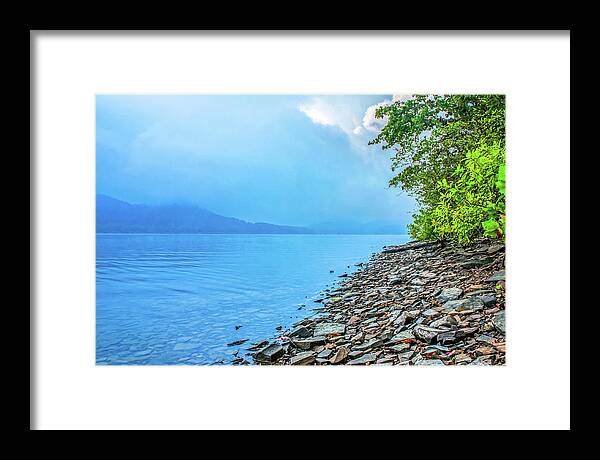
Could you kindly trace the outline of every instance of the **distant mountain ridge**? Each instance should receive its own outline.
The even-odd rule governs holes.
[[[266,223],[253,223],[235,218],[222,216],[197,206],[176,204],[164,205],[155,205],[133,204],[104,195],[98,194],[96,198],[96,233],[202,233],[249,234],[400,234],[406,234],[406,224],[400,224],[376,221],[362,224],[354,222],[326,222],[305,227],[277,225]]]
[[[171,205],[152,205],[132,204],[104,195],[96,195],[96,233],[216,233],[249,234],[306,234],[315,233],[315,231],[304,227],[284,226],[266,223],[252,223],[234,218],[222,216],[196,206],[175,204]]]

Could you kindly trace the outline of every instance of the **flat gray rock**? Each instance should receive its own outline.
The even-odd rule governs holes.
[[[429,317],[438,315],[438,313],[436,310],[432,309],[427,309],[420,314],[425,317]]]
[[[291,343],[297,347],[304,350],[309,350],[314,347],[319,345],[323,345],[326,343],[326,339],[320,336],[318,337],[313,337],[305,339],[296,340],[292,340]]]
[[[427,366],[441,365],[445,365],[442,360],[436,359],[423,359],[414,362],[414,365]]]
[[[501,281],[505,281],[505,270],[502,270],[495,273],[485,281],[489,282],[494,282]]]
[[[505,334],[505,311],[503,310],[494,315],[492,319],[492,323],[497,330],[502,333]]]
[[[415,337],[426,342],[430,343],[436,338],[438,334],[445,332],[445,330],[437,328],[428,327],[426,326],[418,325],[413,329],[413,333]]]
[[[270,344],[256,353],[255,358],[257,361],[264,362],[273,362],[280,358],[284,353],[284,348],[277,344]]]
[[[440,294],[438,294],[438,300],[440,300],[440,302],[445,302],[449,301],[456,300],[463,294],[463,290],[460,288],[447,288],[442,290]]]
[[[345,347],[341,347],[336,350],[336,351],[334,355],[330,358],[329,362],[332,364],[337,364],[343,361],[347,358],[348,354],[348,349]]]
[[[362,351],[366,351],[371,349],[380,347],[383,345],[384,341],[379,339],[373,339],[363,344],[355,346],[354,350]]]
[[[494,294],[487,294],[479,297],[483,302],[485,306],[489,308],[494,306],[496,302],[496,295]]]
[[[504,245],[498,244],[493,244],[491,245],[490,245],[487,251],[488,254],[494,254],[502,250],[504,250]]]
[[[448,313],[452,312],[479,311],[483,310],[485,306],[484,302],[478,297],[471,297],[471,298],[449,301],[444,304],[444,312]]]
[[[310,331],[307,327],[303,326],[298,326],[289,333],[289,337],[293,337],[304,338],[311,336],[311,332]]]
[[[369,353],[350,361],[346,364],[351,365],[363,365],[375,362],[377,358],[375,354],[373,353]]]
[[[457,325],[457,320],[453,318],[454,317],[448,315],[438,319],[430,323],[430,327],[438,328],[443,327],[447,327],[445,328],[452,327],[456,325]]]
[[[412,331],[406,330],[407,331],[402,331],[396,334],[389,340],[390,344],[396,344],[408,339],[414,339],[414,335]]]
[[[460,266],[464,268],[474,268],[484,266],[489,264],[493,262],[495,258],[489,257],[485,257],[487,258],[476,259],[472,259],[462,262],[460,262]]]
[[[457,336],[456,331],[449,331],[438,334],[436,338],[436,341],[441,344],[450,344],[456,342],[457,338]]]
[[[320,323],[315,326],[314,332],[314,336],[325,336],[333,333],[343,335],[345,332],[345,325],[337,323]]]
[[[306,352],[300,353],[294,356],[290,359],[290,364],[293,365],[305,365],[312,364],[315,360],[315,356],[313,352],[307,351],[309,352]]]
[[[323,349],[317,356],[317,358],[322,359],[326,359],[330,357],[332,355],[333,351],[329,349]]]
[[[410,348],[410,344],[406,343],[401,343],[403,344],[394,345],[388,348],[393,351],[399,353],[405,352]]]

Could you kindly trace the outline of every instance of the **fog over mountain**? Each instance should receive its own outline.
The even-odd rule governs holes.
[[[96,233],[209,233],[252,234],[309,234],[313,233],[328,234],[405,234],[405,226],[374,222],[363,224],[352,222],[335,222],[323,223],[308,227],[277,225],[266,223],[253,223],[231,217],[222,216],[205,209],[196,206],[179,204],[157,205],[133,204],[104,195],[99,194],[96,198]]]
[[[393,99],[392,94],[368,95],[218,95],[129,96],[123,95],[97,95],[96,103],[96,193],[120,199],[126,202],[160,206],[176,203],[200,208],[221,216],[231,216],[246,222],[266,222],[283,226],[318,227],[327,232],[348,231],[363,233],[367,227],[377,231],[380,226],[365,223],[405,225],[415,210],[415,201],[401,189],[388,186],[389,180],[398,173],[391,170],[391,151],[382,150],[381,145],[369,145],[384,122],[374,117],[374,110],[380,104]],[[320,224],[333,222],[336,228]],[[346,222],[342,228],[336,224]]]

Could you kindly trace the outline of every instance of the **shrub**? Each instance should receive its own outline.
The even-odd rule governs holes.
[[[387,117],[387,122],[377,137],[369,144],[382,144],[383,150],[392,148],[396,151],[392,159],[392,170],[398,172],[390,181],[390,186],[398,186],[416,198],[420,208],[409,228],[409,232],[413,238],[421,240],[451,239],[465,245],[480,236],[504,237],[505,231],[504,181],[505,177],[505,97],[501,95],[415,95],[407,100],[393,102],[377,109],[375,117],[382,118]]]
[[[505,237],[505,148],[498,143],[481,145],[477,148],[466,153],[464,158],[460,161],[448,179],[444,178],[435,184],[435,193],[439,197],[437,202],[426,206],[422,206],[409,227],[409,232],[412,237],[419,240],[449,239],[465,245],[480,236],[497,237]]]

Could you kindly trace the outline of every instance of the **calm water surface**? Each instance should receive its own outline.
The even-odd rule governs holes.
[[[209,364],[219,362],[230,363],[236,350],[242,357],[250,343],[273,337],[277,326],[289,327],[293,323],[314,313],[320,304],[314,302],[321,290],[339,282],[338,275],[356,270],[355,263],[365,262],[385,245],[398,244],[409,241],[406,235],[119,235],[97,234],[96,288],[96,363],[101,364]],[[245,345],[228,347],[227,343],[242,339],[250,339]]]

